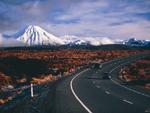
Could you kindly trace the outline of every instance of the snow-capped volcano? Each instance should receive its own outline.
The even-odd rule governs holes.
[[[70,35],[68,35],[57,37],[49,33],[43,29],[38,26],[35,26],[31,25],[11,36],[4,35],[0,35],[0,47],[3,46],[38,46],[46,46],[44,45],[53,46],[67,45],[71,46],[80,45],[89,46],[87,45],[97,46],[111,44],[122,44],[132,46],[149,46],[150,44],[150,40],[138,40],[133,38],[128,40],[117,40],[106,37],[85,37]],[[3,37],[3,36],[7,36],[8,37]],[[12,43],[13,41],[13,45]]]
[[[17,40],[21,41],[27,45],[29,46],[38,45],[62,45],[64,44],[63,40],[60,39],[53,35],[49,33],[43,29],[37,26],[33,26],[31,25],[27,27],[26,28],[19,32],[14,35],[14,38],[17,38]]]

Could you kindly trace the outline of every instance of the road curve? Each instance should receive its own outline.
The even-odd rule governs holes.
[[[60,81],[56,86],[55,103],[53,112],[56,113],[143,113],[150,112],[150,97],[149,99],[150,92],[146,92],[146,91],[142,89],[137,87],[138,86],[125,85],[117,79],[117,75],[120,69],[125,65],[132,62],[133,61],[139,59],[143,57],[142,55],[137,55],[139,56],[134,56],[117,60],[117,59],[104,64],[103,68],[101,70],[95,69],[86,69],[79,71],[78,71],[72,76],[66,78]],[[112,79],[110,80],[105,80],[101,79],[104,72],[110,72]]]

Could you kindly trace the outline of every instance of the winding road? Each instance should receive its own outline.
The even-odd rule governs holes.
[[[142,58],[148,55],[149,54],[144,54],[142,55],[138,55],[121,58],[117,59],[107,62],[103,63],[103,65],[102,69],[97,69],[85,68],[76,72],[73,76],[68,77],[60,81],[56,86],[55,99],[54,108],[53,112],[56,113],[146,113],[150,112],[150,92],[143,89],[138,86],[125,84],[118,79],[118,73],[121,68],[126,65],[132,62]],[[106,72],[110,73],[111,79],[102,79],[102,75]]]

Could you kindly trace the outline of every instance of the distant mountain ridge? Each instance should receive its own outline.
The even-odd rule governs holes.
[[[64,40],[65,44],[70,45],[74,45],[72,46],[77,45],[89,45],[96,46],[110,44],[114,44],[114,41],[110,39],[107,37],[80,37],[72,35],[67,35],[60,37],[60,38]]]
[[[135,38],[130,38],[130,39],[122,41],[121,44],[132,46],[150,46],[150,40],[139,40]]]
[[[111,44],[119,44],[131,46],[150,46],[150,40],[138,40],[134,38],[131,38],[127,40],[122,40],[117,41],[107,37],[82,37],[71,35],[67,35],[59,37],[56,36],[37,26],[30,25],[11,36],[3,35],[6,36],[6,39],[12,38],[22,43],[26,46],[60,46],[64,45],[71,46],[78,46],[80,45],[85,46],[89,46],[89,45],[93,46],[97,46]]]
[[[80,37],[71,35],[67,35],[59,37],[54,36],[54,35],[49,33],[45,30],[39,27],[40,26],[35,26],[31,25],[25,28],[26,29],[21,30],[12,36],[13,38],[17,39],[17,40],[22,42],[25,43],[26,46],[40,46],[47,45],[45,46],[49,45],[54,46],[67,45],[71,46],[78,45],[88,45],[97,46],[105,44],[114,44],[114,42],[110,39],[106,37]]]

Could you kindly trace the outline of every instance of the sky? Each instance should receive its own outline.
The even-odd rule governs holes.
[[[150,0],[0,0],[0,35],[10,35],[29,25],[37,25],[43,28],[49,32],[57,36],[68,35],[75,35],[84,37],[88,36],[93,37],[108,37],[111,39],[119,39],[124,40],[133,37],[139,39],[150,39]]]

